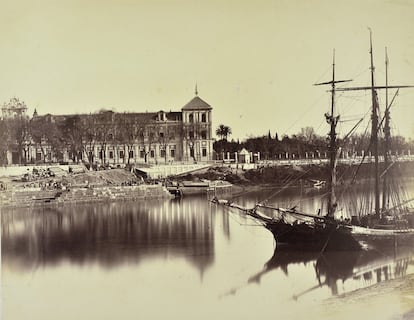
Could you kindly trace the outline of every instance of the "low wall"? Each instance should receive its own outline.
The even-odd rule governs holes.
[[[164,177],[172,176],[181,175],[189,173],[203,169],[205,169],[211,166],[211,164],[202,163],[200,164],[182,164],[160,165],[154,165],[150,167],[142,167],[136,166],[135,169],[142,172],[146,174],[148,178],[157,179],[166,178]]]
[[[25,207],[51,205],[61,205],[67,203],[78,203],[104,201],[131,200],[139,200],[165,198],[171,198],[172,196],[165,187],[158,185],[141,185],[137,186],[131,186],[83,188],[74,188],[70,190],[33,190],[29,189],[0,191],[0,207]]]

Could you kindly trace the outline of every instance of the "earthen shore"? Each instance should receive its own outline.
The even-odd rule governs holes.
[[[34,207],[37,206],[50,206],[68,204],[113,201],[140,201],[150,199],[171,198],[171,195],[166,188],[159,184],[145,184],[134,175],[126,170],[120,169],[115,170],[101,171],[93,171],[74,174],[68,174],[57,176],[26,177],[26,180],[21,177],[9,177],[1,179],[4,187],[0,192],[0,208]]]
[[[375,285],[343,294],[326,300],[323,306],[320,310],[314,310],[319,317],[318,319],[333,319],[337,320],[348,319],[370,319],[393,320],[405,320],[414,319],[414,274],[410,274],[400,278],[381,282]]]

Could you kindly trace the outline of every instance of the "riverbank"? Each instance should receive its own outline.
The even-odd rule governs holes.
[[[0,191],[0,207],[28,207],[61,205],[64,203],[79,203],[105,201],[136,201],[150,199],[172,198],[172,196],[165,187],[160,184],[144,184],[143,181],[130,172],[123,169],[119,169],[103,171],[84,171],[76,173],[61,174],[57,174],[58,171],[49,170],[45,169],[44,172],[31,172],[22,176],[2,177],[2,182],[3,190]]]
[[[117,169],[98,171],[89,171],[81,165],[76,165],[66,170],[58,166],[26,169],[18,167],[24,174],[0,177],[0,206],[31,206],[57,204],[65,202],[106,201],[117,200],[132,200],[167,197],[171,196],[161,185],[157,187],[144,183],[143,179],[124,169]],[[298,166],[294,165],[282,166],[270,166],[262,165],[255,169],[246,170],[240,166],[233,167],[225,164],[221,164],[195,172],[171,178],[176,182],[183,181],[225,181],[232,184],[232,197],[237,196],[251,191],[287,187],[305,187],[313,188],[315,183],[319,181],[328,181],[329,173],[324,166],[316,165]],[[360,166],[354,165],[338,165],[338,186],[354,177],[357,170],[359,174],[353,183],[359,184],[368,178],[373,168],[373,164],[364,164]],[[414,162],[402,162],[389,169],[389,173],[397,173],[402,177],[414,177]]]
[[[357,318],[391,320],[405,320],[414,319],[414,274],[410,274],[400,278],[381,282],[370,287],[357,290],[341,295],[326,300],[323,306],[319,311],[321,319],[333,319],[337,320]]]
[[[222,164],[199,172],[183,176],[182,179],[190,180],[192,179],[225,180],[233,184],[243,186],[266,186],[279,187],[288,185],[293,186],[312,186],[317,181],[328,181],[330,174],[329,167],[314,164],[301,166],[294,165],[278,166],[273,166],[264,164],[255,169],[245,170],[240,166]],[[337,171],[338,183],[351,180],[358,182],[372,177],[374,167],[374,163],[365,163],[363,164],[352,164],[350,165],[338,164]],[[387,172],[391,175],[402,177],[414,177],[414,162],[399,162],[388,168]]]
[[[91,187],[87,188],[81,187],[63,190],[41,190],[37,188],[30,189],[8,190],[0,192],[0,207],[24,207],[47,206],[60,205],[70,203],[86,203],[104,201],[135,201],[151,199],[155,199],[172,198],[171,194],[161,185],[144,185],[135,186],[121,186]]]

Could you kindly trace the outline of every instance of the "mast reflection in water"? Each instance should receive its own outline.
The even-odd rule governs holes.
[[[282,247],[275,250],[271,259],[264,265],[263,269],[249,278],[248,283],[259,283],[264,275],[269,272],[280,269],[289,277],[289,265],[301,264],[313,266],[315,274],[315,285],[293,295],[292,298],[296,300],[312,291],[325,286],[329,288],[333,296],[355,290],[372,286],[381,282],[403,277],[409,272],[414,272],[408,268],[413,269],[414,263],[414,249],[410,247],[400,247],[390,250],[381,252],[372,250],[368,251],[349,251],[327,252],[323,253],[317,252],[303,252],[292,249]]]
[[[2,256],[2,319],[150,319],[251,319],[257,317],[291,319],[325,319],[321,313],[325,299],[414,272],[412,251],[400,249],[394,252],[329,253],[323,254],[275,249],[272,234],[246,217],[210,203],[203,197],[187,197],[179,201],[175,200],[65,206],[57,208],[2,210],[1,238]],[[250,193],[243,197],[244,205],[249,206],[271,194],[264,192]],[[293,203],[300,200],[296,190],[279,194],[278,201]],[[388,305],[381,315],[402,314],[399,304]],[[309,198],[301,204],[315,210],[320,204]],[[335,319],[331,313],[327,319]]]

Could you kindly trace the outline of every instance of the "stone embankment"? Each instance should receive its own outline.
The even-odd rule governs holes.
[[[136,186],[107,186],[88,188],[73,188],[69,190],[42,190],[35,188],[31,190],[26,189],[16,190],[7,190],[0,192],[0,207],[28,207],[33,206],[56,205],[67,203],[79,203],[103,201],[116,201],[153,199],[168,198],[172,197],[166,188],[160,185],[138,185]]]

